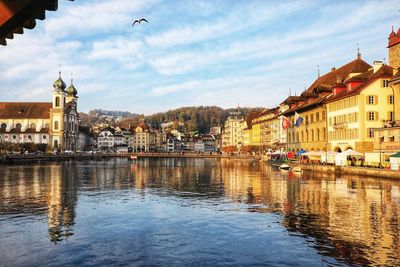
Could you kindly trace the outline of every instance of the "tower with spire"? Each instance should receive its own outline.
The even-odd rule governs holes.
[[[396,69],[400,67],[400,27],[397,32],[394,31],[394,27],[392,25],[392,30],[388,38],[389,60],[389,65],[394,68]]]
[[[55,149],[64,150],[75,150],[76,148],[78,136],[78,124],[77,101],[77,91],[73,84],[73,80],[71,78],[71,83],[67,89],[65,83],[61,77],[61,71],[59,71],[59,78],[53,83],[52,102],[52,107],[50,111],[50,127],[49,131],[50,135],[50,143]]]

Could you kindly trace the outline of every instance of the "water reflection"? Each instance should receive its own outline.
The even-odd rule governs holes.
[[[172,159],[129,161],[116,159],[107,161],[89,162],[68,162],[60,164],[25,166],[0,166],[0,223],[21,223],[18,218],[36,221],[47,220],[48,238],[52,243],[62,242],[76,235],[75,218],[80,215],[76,210],[80,199],[101,201],[104,194],[118,199],[127,194],[144,198],[153,196],[164,197],[176,197],[181,205],[199,205],[203,208],[231,214],[237,212],[255,212],[259,214],[277,214],[280,218],[279,222],[291,236],[301,236],[310,247],[314,247],[328,264],[332,264],[332,260],[350,265],[375,265],[400,266],[399,212],[400,204],[400,181],[348,176],[338,177],[331,175],[316,173],[308,173],[298,174],[280,171],[268,166],[237,160]]]

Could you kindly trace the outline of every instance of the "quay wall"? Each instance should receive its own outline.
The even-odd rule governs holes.
[[[307,171],[321,172],[328,173],[334,173],[339,175],[344,174],[363,176],[377,177],[384,178],[393,178],[397,179],[400,178],[400,171],[396,171],[388,169],[370,168],[365,167],[343,166],[320,165],[309,165],[303,164],[299,166],[301,166],[302,170]]]
[[[68,155],[64,154],[60,155],[0,155],[0,164],[20,164],[41,163],[58,161],[75,160],[98,160],[110,158],[126,158],[130,160],[131,156],[136,156],[138,159],[143,158],[224,158],[235,159],[256,160],[260,159],[255,156],[237,156],[214,154],[180,153],[144,153],[130,154],[126,153],[124,154],[76,154]]]

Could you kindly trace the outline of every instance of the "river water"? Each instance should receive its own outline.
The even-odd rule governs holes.
[[[265,165],[241,160],[215,159],[143,159],[133,162],[123,159],[56,163],[42,165],[0,166],[0,266],[126,265],[203,266],[238,265],[293,266],[400,266],[400,181],[347,176],[343,177],[328,176],[320,173],[307,173],[299,174],[275,169]]]

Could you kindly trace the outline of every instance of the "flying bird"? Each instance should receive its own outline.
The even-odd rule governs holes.
[[[133,22],[132,27],[137,23],[139,24],[143,21],[148,22],[146,23],[150,23],[144,18],[140,18],[142,19],[137,19]]]

